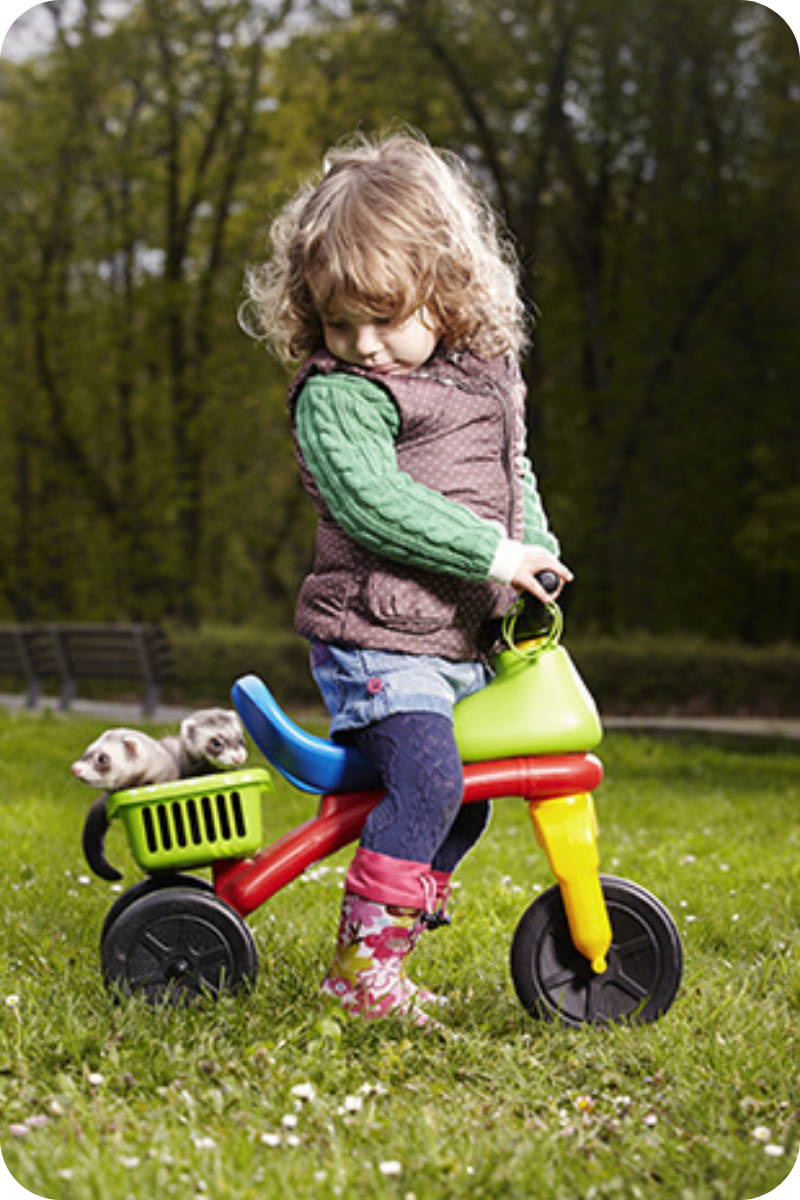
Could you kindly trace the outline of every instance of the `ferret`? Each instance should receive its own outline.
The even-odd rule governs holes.
[[[225,770],[240,767],[247,759],[247,749],[242,727],[238,717],[233,711],[217,708],[196,711],[181,723],[179,735],[167,737],[161,740],[161,745],[167,748],[177,764],[180,777],[186,777],[220,769]]]
[[[181,722],[180,733],[157,740],[140,731],[123,728],[108,730],[92,743],[71,768],[76,778],[89,785],[111,791],[173,780],[219,769],[228,769],[240,766],[246,761],[247,749],[241,725],[235,713],[221,709],[199,710]]]
[[[90,786],[112,791],[148,784],[164,782],[181,778],[177,762],[167,747],[157,740],[137,730],[118,728],[106,731],[90,745],[79,759],[72,764],[72,771],[76,778]]]

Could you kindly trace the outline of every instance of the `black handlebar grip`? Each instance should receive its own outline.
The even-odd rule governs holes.
[[[559,577],[553,571],[545,569],[536,574],[536,579],[547,592],[551,594],[558,590],[560,583]]]

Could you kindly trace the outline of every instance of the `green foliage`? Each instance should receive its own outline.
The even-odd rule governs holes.
[[[649,713],[793,715],[800,711],[800,650],[795,646],[752,647],[686,637],[639,634],[628,638],[568,637],[567,647],[603,713],[645,714]],[[309,670],[307,642],[292,633],[258,628],[213,626],[194,630],[176,627],[169,630],[175,653],[179,685],[168,697],[186,704],[225,700],[236,677],[253,671],[264,679],[282,704],[302,708],[319,707],[319,695]]]
[[[55,18],[53,43],[36,59],[0,65],[0,247],[3,255],[0,408],[0,613],[20,617],[177,619],[185,622],[265,619],[289,626],[292,600],[309,558],[313,518],[296,482],[284,404],[286,377],[235,325],[244,265],[264,255],[270,216],[331,143],[355,129],[408,122],[467,157],[502,211],[523,259],[526,289],[541,315],[530,359],[532,451],[551,516],[576,575],[575,621],[585,632],[643,628],[659,634],[683,629],[758,642],[799,636],[800,578],[796,542],[800,416],[794,343],[800,282],[797,160],[800,118],[797,44],[774,12],[748,0],[626,0],[487,6],[483,0],[352,0],[350,6],[319,0],[292,21],[289,3],[190,4],[183,0],[139,0],[120,15],[91,0],[68,29]]]
[[[647,715],[652,714],[781,716],[790,718],[800,712],[800,648],[789,644],[759,647],[730,643],[716,643],[695,637],[657,636],[640,633],[628,638],[579,636],[567,638],[566,646],[603,714]],[[324,711],[310,670],[308,643],[289,630],[265,622],[262,626],[205,625],[195,628],[172,624],[167,627],[176,665],[176,681],[163,689],[162,702],[190,707],[228,703],[232,684],[238,677],[252,672],[263,678],[282,705],[291,709]],[[85,681],[80,688],[81,698],[117,701],[137,698],[129,682],[115,686],[111,681]],[[19,678],[0,677],[0,692],[19,693],[23,685]],[[45,682],[46,695],[57,693],[57,680]]]
[[[251,916],[261,969],[254,993],[181,1013],[153,1012],[140,1003],[114,1004],[99,979],[97,938],[115,892],[86,873],[79,847],[87,791],[69,776],[68,763],[101,727],[95,722],[0,716],[0,843],[7,863],[0,947],[0,1140],[6,1165],[25,1187],[56,1200],[113,1200],[149,1196],[331,1200],[335,1196],[433,1200],[685,1197],[695,1200],[745,1200],[772,1191],[790,1171],[798,1152],[797,1018],[800,1001],[796,798],[800,760],[794,750],[610,736],[603,749],[606,778],[598,793],[603,870],[637,880],[670,906],[685,942],[686,972],[678,1000],[661,1023],[634,1029],[564,1031],[529,1020],[515,1000],[508,973],[508,943],[523,909],[552,880],[521,803],[497,802],[491,831],[461,869],[451,929],[426,936],[413,958],[412,975],[452,997],[445,1040],[395,1021],[363,1026],[320,1004],[316,990],[331,952],[347,852],[319,865]],[[280,783],[263,811],[268,841],[310,816],[314,802]],[[111,828],[110,854],[131,884],[136,876],[118,828]]]
[[[228,697],[233,682],[243,674],[254,673],[262,677],[283,705],[303,707],[320,706],[319,693],[310,671],[308,643],[290,632],[242,627],[205,626],[198,630],[175,628],[170,630],[170,637],[174,650],[179,685],[172,697],[192,705],[208,702],[221,703]]]
[[[690,637],[658,637],[642,634],[627,639],[579,638],[569,648],[602,713],[644,714],[648,713],[792,715],[800,711],[800,649],[792,644],[760,647],[713,643]]]

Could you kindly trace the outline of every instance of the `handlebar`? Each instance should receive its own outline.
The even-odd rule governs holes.
[[[536,574],[536,578],[545,591],[551,594],[558,590],[560,583],[559,577],[553,571],[545,569]]]
[[[548,606],[531,592],[527,592],[521,597],[522,603],[515,625],[515,640],[519,641],[542,636],[552,626],[552,616]],[[547,593],[552,594],[558,591],[561,581],[554,571],[546,569],[536,573],[536,578]]]
[[[546,634],[552,625],[551,606],[546,605],[530,592],[525,592],[519,599],[511,611],[515,609],[517,613],[514,630],[514,640],[518,641],[538,638]],[[486,642],[490,645],[505,641],[503,618],[494,618],[486,623],[485,628]],[[558,590],[561,581],[554,571],[544,569],[536,574],[537,580],[550,595]]]

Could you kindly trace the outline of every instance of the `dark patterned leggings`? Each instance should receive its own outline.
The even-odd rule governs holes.
[[[394,714],[370,726],[350,731],[345,735],[379,771],[386,790],[385,797],[369,816],[362,833],[360,846],[394,858],[431,864],[433,870],[451,873],[486,829],[490,813],[489,802],[477,802],[462,806],[463,772],[451,721],[443,715],[429,712]]]

